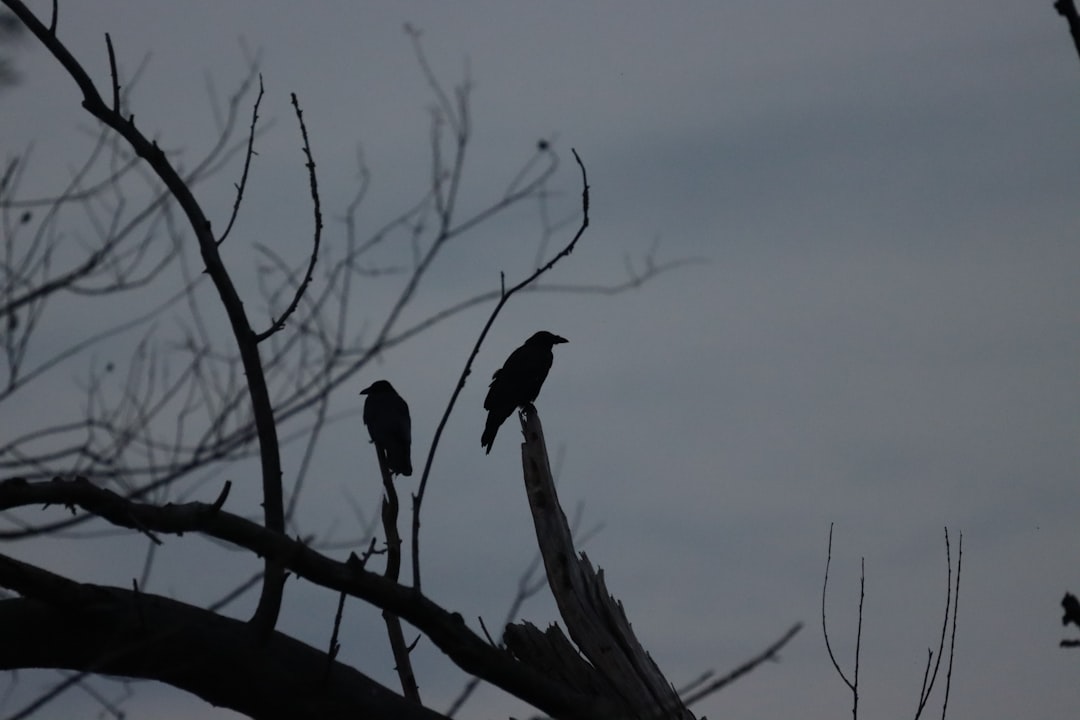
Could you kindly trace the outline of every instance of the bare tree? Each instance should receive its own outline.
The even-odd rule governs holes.
[[[946,718],[951,685],[953,664],[955,652],[961,569],[963,553],[963,535],[960,533],[955,579],[953,575],[952,555],[948,529],[945,528],[945,542],[947,573],[945,603],[941,630],[936,653],[932,647],[928,649],[915,711],[913,719],[918,720],[924,713],[942,668],[942,660],[947,650],[948,656],[941,705],[941,717]],[[849,672],[845,673],[835,655],[826,618],[828,580],[832,557],[833,529],[830,525],[825,572],[822,588],[821,622],[828,655],[834,669],[852,695],[852,717],[856,720],[859,716],[860,689],[859,682],[862,639],[863,610],[865,597],[865,558],[860,563],[860,589],[856,623],[856,638],[853,661]]]
[[[9,416],[33,406],[0,444],[0,541],[31,540],[107,527],[147,546],[143,573],[128,588],[84,583],[3,553],[0,564],[0,669],[63,669],[63,680],[12,716],[27,717],[66,690],[97,674],[156,679],[252,717],[445,717],[422,704],[401,622],[406,621],[466,672],[556,717],[692,717],[686,706],[774,656],[798,628],[727,677],[675,691],[633,636],[626,617],[584,555],[579,555],[554,491],[538,416],[526,412],[523,466],[545,568],[571,638],[523,623],[506,627],[505,644],[482,637],[422,591],[420,525],[438,442],[488,331],[505,304],[520,292],[619,292],[677,265],[648,259],[613,286],[543,286],[544,275],[568,257],[590,224],[585,163],[573,153],[582,186],[580,211],[565,221],[545,223],[534,268],[490,291],[466,291],[459,300],[417,321],[406,312],[441,252],[476,227],[524,202],[544,203],[560,159],[549,142],[541,141],[501,194],[469,216],[458,206],[471,136],[468,82],[448,91],[427,63],[416,31],[408,33],[435,100],[429,181],[418,201],[369,235],[361,234],[358,213],[369,185],[366,167],[340,226],[326,228],[314,152],[298,96],[291,97],[310,193],[311,234],[302,258],[262,245],[257,294],[270,319],[260,324],[222,250],[234,235],[256,159],[264,88],[256,60],[219,115],[219,141],[190,167],[136,123],[128,91],[140,73],[125,81],[110,36],[105,37],[111,75],[103,92],[61,40],[56,2],[46,23],[17,0],[3,2],[77,84],[83,107],[100,125],[88,156],[64,188],[51,197],[27,198],[19,192],[31,162],[27,153],[7,159],[0,178],[0,223],[3,233],[0,350],[5,358],[0,407]],[[465,362],[426,455],[409,525],[412,584],[400,580],[403,545],[397,491],[384,466],[381,529],[374,522],[349,546],[367,548],[342,563],[328,555],[332,540],[297,528],[296,510],[330,416],[330,398],[379,356],[457,314],[487,305],[491,311]],[[263,560],[262,568],[206,607],[148,592],[148,579],[164,534],[195,533]],[[383,611],[401,686],[396,692],[338,660],[338,633],[345,597],[355,597]],[[340,597],[330,648],[323,651],[277,630],[287,572]],[[349,310],[357,286],[387,272],[401,277],[400,289],[383,314],[357,320]],[[231,214],[213,222],[193,191],[210,177],[226,171],[238,173]],[[254,519],[228,509],[234,485],[224,473],[257,476],[262,516]],[[64,327],[65,346],[43,352],[42,336],[69,311],[93,304],[95,322]],[[62,368],[83,367],[81,399],[51,397]],[[247,622],[220,611],[256,587],[260,598]],[[283,447],[300,457],[299,470],[286,484],[283,475]],[[130,361],[98,360],[95,353],[129,346]],[[382,573],[368,567],[375,556],[387,559]],[[90,237],[64,230],[66,223],[89,229]],[[108,699],[97,696],[106,711],[121,714]]]

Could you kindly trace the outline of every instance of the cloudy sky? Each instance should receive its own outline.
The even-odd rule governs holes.
[[[427,184],[431,95],[402,26],[419,28],[433,70],[448,86],[470,76],[473,134],[461,206],[476,210],[493,201],[545,137],[564,158],[551,201],[553,217],[573,216],[580,187],[568,150],[576,147],[589,170],[593,222],[576,252],[550,276],[550,282],[611,284],[626,279],[625,261],[701,259],[620,296],[538,294],[515,298],[492,330],[436,456],[423,529],[426,592],[450,609],[497,624],[531,555],[533,539],[510,424],[486,457],[479,447],[485,379],[529,333],[546,328],[566,336],[538,404],[549,444],[559,455],[563,505],[585,505],[585,526],[603,525],[586,547],[660,666],[675,685],[736,666],[800,620],[806,627],[774,662],[693,709],[714,718],[837,718],[850,712],[850,697],[828,660],[819,621],[829,524],[835,524],[829,614],[839,660],[850,670],[861,558],[866,568],[860,704],[867,718],[913,715],[928,647],[937,648],[946,582],[944,527],[950,531],[954,569],[961,531],[964,555],[950,717],[1069,718],[1080,708],[1079,655],[1061,650],[1060,598],[1079,590],[1080,242],[1080,64],[1051,2],[980,1],[640,3],[137,3],[61,3],[59,34],[104,89],[108,70],[103,34],[109,31],[126,74],[146,63],[130,103],[144,131],[194,160],[215,140],[210,86],[227,96],[257,54],[266,89],[252,189],[226,258],[242,276],[262,242],[302,257],[312,221],[289,92],[302,101],[328,217],[327,244],[340,240],[344,208],[356,190],[358,147],[373,177],[361,223],[369,233],[416,201]],[[321,445],[297,521],[303,532],[345,538],[353,501],[375,509],[379,494],[369,445],[359,443],[358,389],[387,376],[410,402],[420,458],[488,310],[477,308],[386,355],[335,401],[344,416]],[[25,194],[46,194],[71,174],[92,127],[73,85],[44,51],[27,39],[14,49],[21,83],[0,96],[4,158],[34,147]],[[542,228],[535,205],[480,228],[440,259],[411,312],[416,317],[531,270]],[[89,580],[127,585],[140,572],[144,549],[113,539],[10,545],[1,550]],[[227,590],[236,557],[207,568],[214,546],[188,536],[167,542],[150,590],[197,602]],[[394,682],[376,612],[351,604],[341,658],[390,685]],[[288,587],[283,629],[314,645],[325,645],[336,597],[296,582]],[[166,688],[141,685],[126,707],[132,718],[233,717]],[[441,711],[465,679],[422,642],[417,657],[421,694]],[[488,687],[463,710],[464,717],[524,716],[523,705]],[[400,285],[391,275],[360,291],[356,316],[379,317]],[[228,212],[236,163],[199,197],[217,218]],[[19,707],[54,676],[22,675],[8,708]],[[550,602],[537,596],[521,613],[540,625],[556,618]],[[75,691],[50,713],[96,712],[86,696]],[[72,397],[82,368],[72,364],[56,397]],[[29,396],[17,413],[53,412]],[[301,448],[291,447],[284,462],[295,473]],[[930,705],[940,715],[940,686]]]

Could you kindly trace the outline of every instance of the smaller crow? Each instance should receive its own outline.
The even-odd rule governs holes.
[[[552,345],[569,342],[564,338],[546,331],[540,331],[531,336],[524,344],[512,352],[501,369],[495,372],[483,406],[489,412],[482,438],[482,445],[489,454],[498,429],[516,408],[528,405],[536,399],[553,362]]]
[[[360,395],[367,395],[364,405],[363,420],[380,457],[384,458],[389,472],[409,476],[413,473],[410,456],[411,442],[411,422],[408,405],[388,381],[380,380],[361,391]]]

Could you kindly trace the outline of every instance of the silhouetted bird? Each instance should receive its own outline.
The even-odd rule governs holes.
[[[484,404],[488,416],[481,442],[489,454],[500,425],[518,408],[530,404],[536,399],[553,361],[552,347],[556,344],[569,342],[565,339],[546,331],[540,331],[531,336],[524,344],[512,352],[501,368],[494,373]]]
[[[411,422],[408,405],[388,381],[378,380],[360,393],[367,396],[364,405],[363,420],[379,455],[385,458],[389,472],[408,476],[412,475],[411,454]]]

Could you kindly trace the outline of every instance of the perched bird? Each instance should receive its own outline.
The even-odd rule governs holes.
[[[363,420],[379,455],[384,458],[390,472],[408,476],[412,475],[411,454],[411,421],[408,406],[405,401],[387,380],[378,380],[359,393],[367,396],[364,405]]]
[[[524,344],[512,352],[501,368],[494,373],[484,404],[488,415],[481,441],[489,454],[500,425],[518,408],[526,406],[536,399],[553,362],[552,345],[569,342],[564,338],[546,331],[540,331],[531,336]]]

